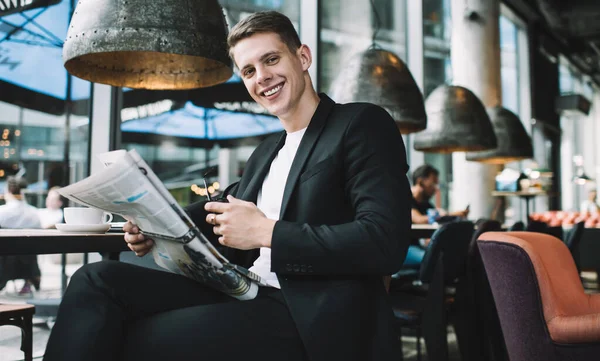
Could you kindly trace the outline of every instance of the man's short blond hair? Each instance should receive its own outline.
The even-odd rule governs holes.
[[[278,35],[282,41],[289,48],[291,52],[294,52],[302,45],[298,35],[291,21],[287,16],[275,11],[262,11],[250,15],[239,22],[232,28],[228,36],[227,40],[229,48],[229,56],[233,59],[231,51],[238,42],[253,35],[263,33],[274,33]]]

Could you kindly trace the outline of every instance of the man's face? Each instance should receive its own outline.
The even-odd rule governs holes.
[[[303,45],[295,52],[290,51],[287,45],[283,43],[278,35],[274,33],[258,33],[238,42],[232,49],[233,58],[240,71],[241,77],[251,97],[272,114],[281,118],[291,114],[295,111],[306,87],[305,72],[310,65],[311,61],[310,51]]]
[[[426,198],[429,199],[434,196],[438,188],[438,186],[439,180],[437,175],[432,174],[428,177],[424,178],[420,178],[419,182],[419,186],[423,189],[423,192]]]

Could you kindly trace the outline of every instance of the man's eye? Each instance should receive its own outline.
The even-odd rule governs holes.
[[[244,71],[244,76],[246,76],[247,77],[252,75],[254,71],[253,69],[248,69]]]
[[[279,59],[276,57],[272,57],[268,59],[267,62],[267,63],[271,64],[276,62]]]

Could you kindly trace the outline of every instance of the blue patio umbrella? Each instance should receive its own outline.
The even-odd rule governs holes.
[[[155,116],[126,121],[121,126],[123,141],[137,143],[157,143],[166,139],[183,140],[196,146],[207,147],[217,144],[225,147],[243,144],[252,144],[270,134],[284,130],[278,118],[271,116],[199,107],[188,101],[182,108]]]
[[[64,0],[55,5],[31,10],[6,16],[0,18],[0,88],[2,92],[1,100],[28,108],[54,114],[62,114],[65,109],[65,101],[67,97],[67,73],[63,65],[62,54],[63,41],[66,35],[69,22],[70,8],[70,1]],[[73,77],[71,89],[71,99],[75,100],[89,97],[90,82]]]

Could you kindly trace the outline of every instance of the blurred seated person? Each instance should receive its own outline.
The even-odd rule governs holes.
[[[438,189],[439,179],[439,171],[431,165],[425,164],[415,169],[412,175],[413,184],[411,188],[412,197],[411,202],[411,216],[413,224],[429,224],[428,210],[432,209],[437,211],[438,216],[451,216],[463,218],[467,217],[469,212],[468,208],[464,210],[449,213],[441,209],[437,209],[431,202],[431,198],[434,196]],[[407,255],[404,262],[403,267],[419,267],[425,252],[424,248],[429,244],[429,239],[419,240],[420,245],[410,245]]]
[[[21,189],[26,188],[27,184],[24,179],[12,176],[8,176],[6,183],[6,187],[4,197],[6,204],[0,207],[0,228],[7,229],[37,229],[41,227],[37,209],[27,203]],[[4,288],[8,280],[19,279],[23,279],[27,282],[19,292],[20,295],[30,295],[32,285],[39,290],[40,278],[41,274],[38,265],[36,255],[25,255],[23,256],[8,256],[0,257],[0,290]]]
[[[588,193],[588,199],[582,202],[581,207],[581,213],[597,214],[600,210],[600,207],[597,202],[597,191],[594,189],[590,189]]]
[[[468,208],[464,210],[449,213],[442,209],[437,209],[430,201],[437,191],[439,182],[439,171],[431,165],[426,164],[419,167],[414,171],[412,176],[413,184],[411,188],[412,195],[411,216],[413,224],[429,224],[429,218],[427,214],[429,209],[436,209],[440,216],[451,216],[463,218],[467,217],[469,212]]]
[[[41,227],[46,229],[49,228],[55,228],[55,224],[63,222],[63,211],[62,207],[64,203],[62,197],[57,190],[61,188],[56,186],[56,187],[51,188],[48,193],[45,201],[46,207],[38,210],[38,214],[41,222]]]

